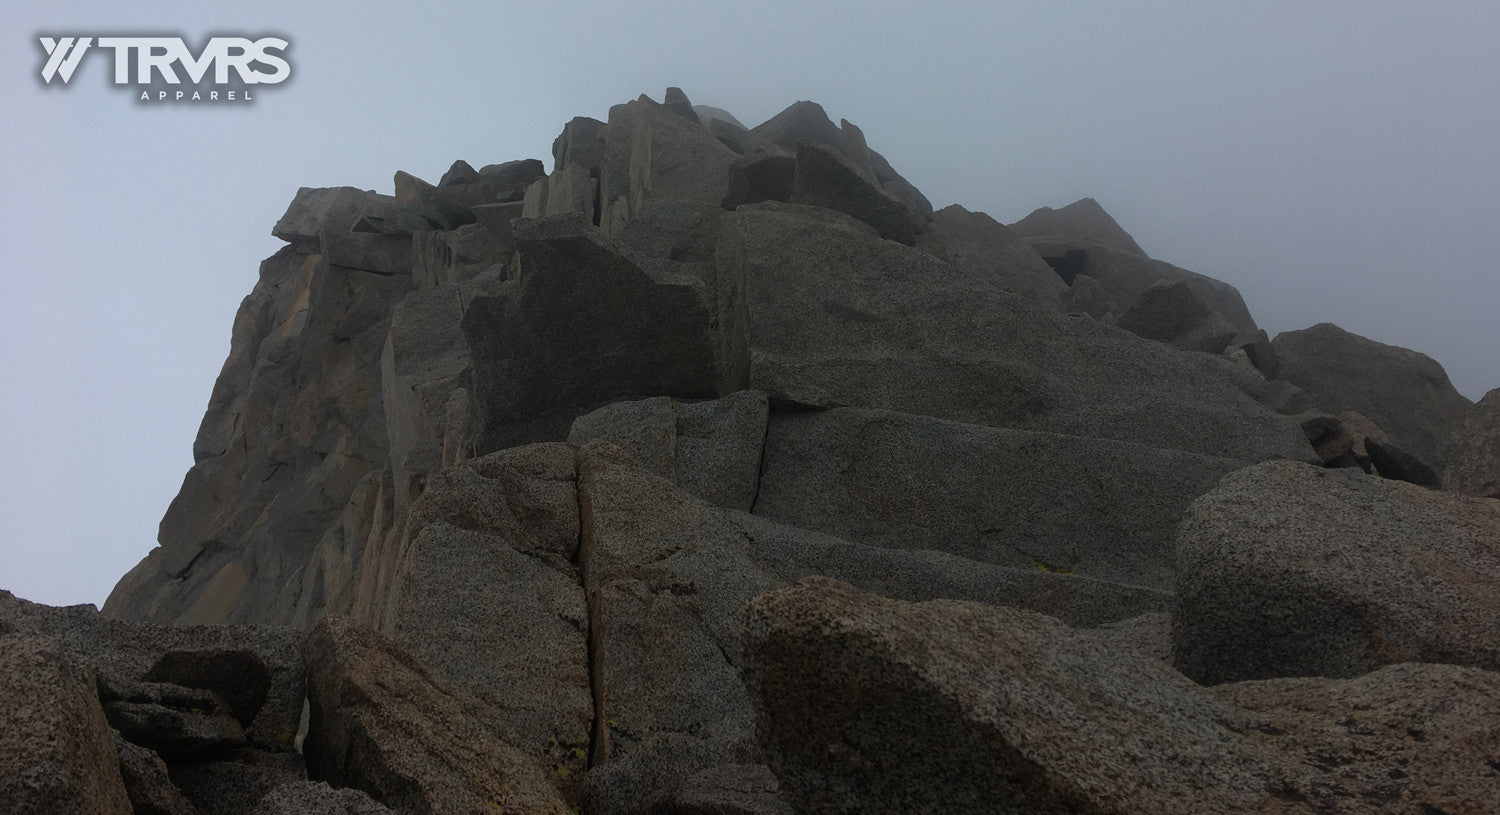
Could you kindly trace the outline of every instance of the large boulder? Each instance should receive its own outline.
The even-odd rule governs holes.
[[[330,615],[312,630],[305,645],[311,722],[305,749],[311,774],[336,786],[358,788],[397,812],[493,812],[519,815],[566,814],[570,809],[534,761],[490,732],[474,714],[477,702],[447,685],[387,639],[371,630]]]
[[[385,232],[409,234],[433,228],[432,222],[422,214],[408,208],[396,198],[350,187],[316,188],[301,187],[272,230],[273,235],[305,251],[316,252],[320,234],[326,229],[341,231],[353,230],[362,219],[381,225]]]
[[[1242,682],[1214,687],[1211,694],[1251,717],[1243,729],[1245,737],[1268,754],[1281,756],[1279,763],[1296,782],[1297,793],[1315,812],[1333,815],[1396,815],[1400,813],[1493,813],[1500,799],[1500,736],[1493,724],[1500,719],[1500,673],[1448,665],[1406,663],[1390,666],[1356,678],[1340,680],[1302,678]]]
[[[1164,280],[1150,286],[1119,316],[1119,327],[1146,338],[1161,341],[1186,350],[1217,354],[1223,352],[1239,334],[1239,330],[1220,314],[1185,280]]]
[[[1455,429],[1451,436],[1447,468],[1444,472],[1442,484],[1444,489],[1465,494],[1500,499],[1500,388],[1487,393],[1467,419]]]
[[[0,808],[15,815],[52,815],[56,813],[100,813],[104,815],[130,815],[133,810],[122,777],[110,730],[96,694],[94,672],[74,661],[57,642],[0,632],[0,724]]]
[[[472,350],[478,415],[483,423],[480,448],[493,450],[518,443],[563,439],[575,416],[621,397],[634,395],[711,396],[715,378],[709,330],[709,310],[700,280],[665,270],[662,264],[612,240],[576,216],[515,222],[521,263],[520,277],[506,281],[491,293],[474,297],[463,316],[464,333]]]
[[[929,415],[967,423],[1093,436],[1232,458],[1309,457],[1312,453],[1298,425],[1261,407],[1253,398],[1255,377],[1224,359],[1188,354],[1082,318],[1040,311],[1016,296],[915,249],[879,239],[867,225],[825,209],[768,203],[744,207],[726,215],[720,234],[714,291],[718,319],[720,389],[725,392],[750,388],[767,391],[774,403],[824,407],[853,405]]]
[[[917,234],[926,230],[925,220],[878,185],[867,166],[863,168],[835,149],[805,140],[797,145],[794,181],[789,199],[791,203],[822,207],[844,213],[873,227],[881,237],[909,245],[915,244]]]
[[[1473,404],[1456,391],[1440,364],[1420,352],[1378,343],[1325,322],[1304,330],[1283,332],[1272,340],[1279,363],[1279,376],[1303,389],[1296,406],[1335,414],[1352,409],[1374,421],[1401,447],[1440,470],[1446,462],[1444,447],[1449,437],[1473,409]]]
[[[768,759],[798,812],[814,813],[1006,812],[1217,813],[1267,811],[1273,806],[1272,769],[1232,728],[1235,713],[1167,666],[1139,652],[1029,612],[945,601],[911,604],[866,595],[835,581],[815,577],[788,589],[757,597],[744,614],[747,677]]]
[[[1145,256],[1145,252],[1127,232],[1092,198],[1084,198],[1060,209],[1041,207],[1010,227],[1019,235],[1029,237],[1056,237],[1080,239],[1129,253]]]
[[[1187,675],[1204,684],[1294,676],[1352,677],[1399,662],[1441,662],[1500,670],[1500,626],[1495,625],[1500,596],[1500,503],[1436,492],[1399,482],[1375,479],[1352,469],[1323,469],[1293,462],[1267,462],[1236,472],[1190,506],[1179,529],[1176,563],[1178,601],[1173,624],[1175,664]]]
[[[972,212],[955,204],[934,213],[927,232],[918,237],[917,246],[961,270],[967,271],[999,288],[1019,295],[1043,308],[1061,310],[1063,297],[1069,288],[1047,263],[1027,244],[1006,227],[983,212]]]
[[[1173,545],[1177,522],[1187,505],[1245,462],[1100,439],[970,425],[893,412],[845,408],[819,412],[776,412],[768,429],[755,511],[769,519],[880,547],[941,550],[970,560],[1080,575],[1168,592],[1172,587]]]

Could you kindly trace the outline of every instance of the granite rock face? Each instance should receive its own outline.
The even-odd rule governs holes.
[[[1308,457],[1306,438],[1294,424],[1258,405],[1229,361],[1181,352],[1084,319],[1042,311],[923,252],[874,237],[869,226],[826,209],[769,203],[739,208],[722,227],[717,259],[716,303],[719,327],[719,371],[722,390],[759,389],[776,401],[819,408],[855,405],[924,414],[961,422],[1108,438],[1231,458]]]
[[[887,162],[859,126],[800,101],[754,129],[675,88],[567,122],[542,161],[455,162],[435,184],[397,172],[393,196],[350,188],[299,189],[273,233],[284,242],[241,307],[181,491],[163,518],[157,546],[118,585],[104,608],[47,609],[0,593],[0,636],[59,653],[97,680],[72,709],[120,727],[115,748],[55,762],[66,777],[120,777],[137,811],[221,813],[478,811],[783,815],[790,812],[1481,812],[1497,758],[1482,723],[1494,702],[1497,519],[1493,495],[1495,410],[1468,406],[1429,359],[1320,328],[1268,339],[1233,286],[1151,258],[1091,199],[1008,226],[957,205],[937,209]],[[1419,738],[1432,720],[1453,736]]]
[[[790,589],[761,596],[747,609],[744,623],[748,673],[771,763],[800,812],[1043,812],[1192,813],[1266,811],[1274,796],[1267,783],[1273,768],[1233,730],[1234,712],[1164,665],[1128,648],[1116,647],[1043,616],[987,606],[940,601],[913,605],[865,595],[834,581],[814,577]]]
[[[309,767],[315,777],[343,786],[361,789],[400,812],[493,812],[533,815],[540,813],[568,813],[568,809],[539,766],[514,747],[499,740],[471,714],[475,706],[379,634],[339,618],[327,617],[310,635],[305,647],[314,733],[306,747]]]
[[[1176,523],[1189,503],[1246,462],[1118,442],[1031,431],[975,426],[892,412],[841,408],[824,412],[778,413],[768,430],[756,512],[774,520],[874,546],[943,551],[968,560],[1072,574],[1170,592]]]
[[[1492,812],[1500,798],[1500,771],[1495,766],[1500,740],[1493,725],[1500,713],[1500,673],[1449,665],[1405,663],[1389,666],[1357,678],[1342,680],[1278,679],[1219,685],[1210,693],[1248,716],[1244,734],[1251,743],[1280,759],[1277,763],[1294,781],[1298,796],[1320,813],[1356,815],[1363,813]]]
[[[878,185],[867,165],[863,167],[837,150],[812,142],[801,142],[797,147],[794,181],[790,197],[791,203],[825,208],[844,213],[873,227],[881,237],[913,246],[919,232],[925,231],[925,219]],[[862,138],[858,144],[863,149]]]
[[[279,786],[262,799],[252,815],[393,815],[389,809],[376,802],[360,790],[331,788],[326,783],[305,781]]]
[[[677,483],[681,488],[717,506],[750,512],[756,502],[769,409],[766,394],[755,391],[741,391],[717,400],[698,402],[682,402],[662,397],[636,402],[618,402],[575,420],[567,441],[579,448],[593,441],[607,442],[628,454],[636,465]]]
[[[379,627],[413,658],[484,704],[470,713],[508,743],[529,754],[543,766],[581,775],[586,762],[572,751],[587,746],[593,717],[588,661],[588,610],[578,580],[579,522],[574,453],[566,444],[548,443],[506,450],[434,472],[407,518],[398,543],[383,560],[398,560]]]
[[[474,353],[475,394],[482,447],[494,448],[558,437],[578,414],[621,397],[644,393],[688,397],[712,396],[715,377],[710,343],[708,301],[699,280],[674,272],[608,239],[595,228],[569,215],[529,222],[517,236],[522,265],[518,278],[470,302],[463,318],[464,334]]]
[[[1231,474],[1189,508],[1177,534],[1177,600],[1173,628],[1175,663],[1183,672],[1204,684],[1292,676],[1352,677],[1401,662],[1436,662],[1500,670],[1500,503],[1436,492],[1403,483],[1373,479],[1353,469],[1321,469],[1292,462],[1268,462]]]

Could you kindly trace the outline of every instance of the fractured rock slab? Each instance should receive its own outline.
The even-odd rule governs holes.
[[[763,389],[775,403],[820,407],[861,406],[928,415],[961,422],[1099,437],[1230,458],[1311,458],[1311,450],[1297,424],[1258,405],[1245,378],[1253,376],[1224,359],[1182,352],[1082,318],[1042,311],[921,251],[876,238],[869,226],[824,209],[769,203],[742,207],[726,215],[720,234],[714,295],[718,319],[720,390]]]
[[[1170,592],[1176,523],[1189,503],[1246,462],[1099,439],[968,425],[903,413],[844,408],[821,412],[775,412],[769,427],[755,512],[777,521],[880,547],[939,550],[975,561],[1042,569]]]
[[[573,450],[553,442],[506,450],[431,473],[424,494],[416,501],[391,553],[398,561],[381,622],[396,644],[437,674],[484,704],[469,713],[508,743],[534,757],[543,767],[580,776],[587,760],[574,754],[575,747],[587,750],[594,715],[588,668],[588,612],[576,570],[579,524]]]
[[[716,207],[724,200],[728,185],[729,169],[737,155],[717,139],[706,127],[642,95],[638,100],[610,108],[608,125],[604,132],[604,160],[599,185],[600,210],[597,221],[605,233],[616,236],[636,211],[652,201],[697,203]]]
[[[790,203],[821,207],[844,213],[872,226],[881,237],[914,246],[917,233],[926,231],[925,220],[878,185],[868,171],[862,173],[859,165],[847,158],[836,149],[812,142],[805,141],[798,144],[793,185],[790,197]]]

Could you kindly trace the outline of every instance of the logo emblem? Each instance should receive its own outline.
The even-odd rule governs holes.
[[[113,37],[62,36],[37,38],[46,56],[39,73],[44,84],[51,85],[54,79],[67,86],[86,57],[93,50],[112,52],[113,86],[135,86],[139,101],[251,101],[251,86],[280,84],[289,78],[293,69],[284,55],[291,42],[281,37],[269,36],[256,39],[233,36],[211,37],[196,51],[178,36]]]

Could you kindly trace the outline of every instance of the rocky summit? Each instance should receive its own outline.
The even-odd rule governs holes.
[[[673,88],[564,124],[550,158],[455,164],[435,183],[397,171],[391,195],[347,187],[298,190],[271,233],[284,241],[235,316],[230,350],[193,446],[195,462],[161,521],[158,545],[119,581],[104,607],[48,608],[0,592],[0,808],[9,813],[538,813],[744,815],[807,813],[1500,813],[1500,390],[1475,405],[1456,392],[1435,360],[1324,324],[1270,338],[1231,285],[1153,258],[1093,199],[1038,211],[1010,226],[958,205],[937,208],[870,145],[878,138],[804,100],[754,128]]]

